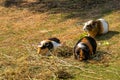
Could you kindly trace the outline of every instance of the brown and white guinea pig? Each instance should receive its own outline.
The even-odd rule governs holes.
[[[55,38],[50,38],[46,40],[41,41],[38,45],[38,49],[37,53],[41,54],[40,53],[45,51],[47,52],[48,51],[52,51],[52,50],[57,48],[57,47],[61,46],[61,43],[59,39],[54,37]]]
[[[88,36],[94,37],[98,35],[107,33],[109,30],[109,26],[108,22],[104,19],[99,19],[95,20],[91,20],[85,23],[83,29],[85,31],[88,33]]]
[[[91,56],[96,53],[97,44],[94,38],[90,37],[91,36],[88,36],[81,38],[76,44],[74,47],[74,55],[75,59],[82,61],[82,60],[86,60],[90,59]]]

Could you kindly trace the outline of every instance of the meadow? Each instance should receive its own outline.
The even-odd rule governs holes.
[[[10,5],[4,4],[3,5],[3,1],[0,1],[0,80],[120,80],[120,39],[120,5],[119,0],[113,0],[109,1],[105,0],[107,2],[101,2],[99,1],[95,3],[88,0],[88,3],[84,2],[83,3],[78,0],[42,0],[38,0],[38,2],[35,0],[27,0],[22,2],[16,3],[10,3]],[[82,29],[83,25],[82,24],[87,21],[93,19],[97,19],[99,18],[103,18],[107,20],[109,24],[109,31],[107,34],[99,36],[95,38],[97,42],[98,47],[97,48],[97,52],[96,56],[91,60],[86,61],[88,62],[82,62],[75,60],[74,59],[72,54],[68,57],[58,57],[53,55],[49,57],[37,54],[37,44],[42,40],[52,37],[56,37],[60,39],[62,43],[63,43],[71,48],[73,48],[76,42],[82,37],[86,35],[86,34]],[[63,53],[68,50],[65,48],[61,50],[63,51]]]

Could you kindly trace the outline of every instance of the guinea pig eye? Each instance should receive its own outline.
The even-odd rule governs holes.
[[[85,27],[89,28],[92,26],[88,25]]]
[[[87,28],[89,28],[88,24],[86,27]]]
[[[93,28],[92,24],[91,26],[90,24],[90,28]]]
[[[94,21],[92,25],[95,26],[97,23],[97,21]]]
[[[49,43],[47,43],[44,45],[48,47],[49,45]]]

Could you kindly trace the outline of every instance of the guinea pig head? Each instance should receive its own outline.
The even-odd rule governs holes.
[[[95,30],[93,29],[97,27],[97,21],[91,20],[87,22],[84,24],[83,30],[86,31],[90,31]]]
[[[77,59],[81,61],[81,60],[85,60],[89,59],[90,55],[90,51],[88,47],[89,46],[84,45],[86,44],[83,45],[84,44],[80,45],[81,47],[76,48],[75,52],[76,56]]]
[[[48,51],[53,49],[53,45],[51,41],[49,40],[43,40],[45,41],[41,41],[38,45],[38,48],[37,53],[40,53],[38,54],[43,53],[47,53]]]

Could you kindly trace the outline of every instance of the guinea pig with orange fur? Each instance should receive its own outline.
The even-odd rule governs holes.
[[[108,22],[104,19],[99,19],[95,20],[91,20],[85,23],[83,29],[85,31],[89,34],[87,35],[90,36],[94,38],[94,37],[98,35],[107,33],[109,30],[109,26]]]
[[[83,60],[87,60],[91,58],[91,56],[95,54],[96,52],[97,44],[94,38],[90,37],[91,36],[88,36],[81,38],[76,44],[74,47],[74,58],[81,61]]]
[[[61,46],[61,43],[59,39],[54,37],[55,38],[50,38],[46,40],[41,41],[38,45],[38,48],[37,53],[39,53],[39,54],[43,52],[45,52],[45,53],[49,51],[53,51],[52,50],[57,48],[57,47]]]

